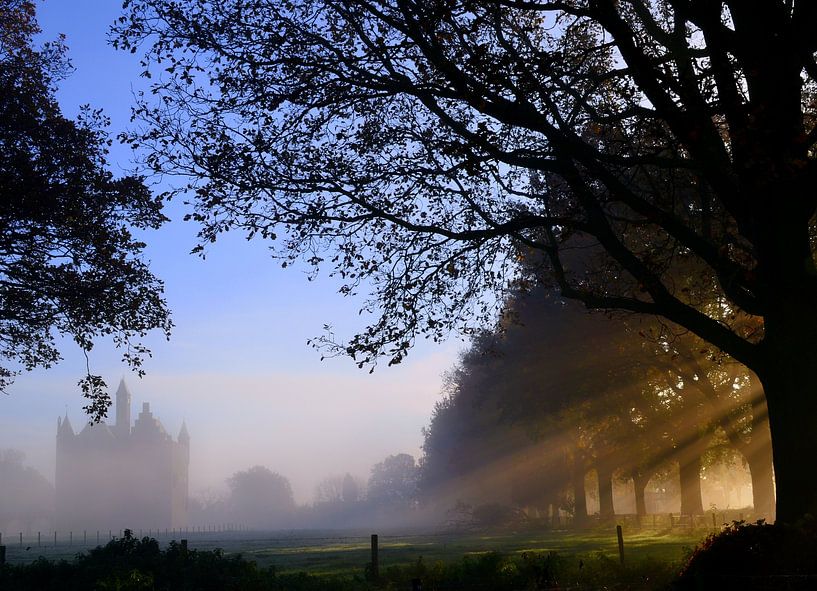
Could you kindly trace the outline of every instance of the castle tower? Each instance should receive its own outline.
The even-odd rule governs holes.
[[[73,491],[73,477],[75,473],[74,456],[75,441],[76,437],[66,411],[65,418],[58,418],[56,439],[55,504],[57,518],[70,512],[70,503],[66,500]]]
[[[187,519],[189,488],[188,478],[190,451],[190,438],[185,421],[183,421],[175,446],[173,484],[172,497],[173,495],[172,518],[174,523],[183,526],[187,524]]]
[[[131,394],[127,387],[123,377],[116,392],[116,423],[114,429],[114,433],[119,437],[126,437],[130,434],[131,426]]]
[[[177,438],[178,443],[183,451],[183,456],[185,465],[189,464],[189,453],[190,437],[187,428],[186,423],[187,422],[183,420],[181,428]]]

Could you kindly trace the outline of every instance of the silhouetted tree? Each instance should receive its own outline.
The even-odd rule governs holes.
[[[241,523],[256,527],[282,527],[288,525],[295,507],[294,499],[289,479],[262,466],[255,466],[243,471],[237,472],[227,480],[230,490],[230,495],[227,502],[234,519]]]
[[[75,122],[62,116],[54,95],[56,83],[70,68],[61,40],[35,48],[32,39],[39,31],[34,15],[34,2],[23,0],[0,0],[0,139],[0,356],[5,360],[0,370],[0,391],[9,385],[20,368],[52,367],[61,357],[56,345],[57,334],[72,338],[87,355],[97,337],[111,337],[116,345],[125,349],[123,360],[141,374],[142,359],[150,352],[136,341],[155,327],[168,334],[171,326],[161,284],[140,257],[145,244],[133,237],[131,229],[157,228],[164,220],[160,199],[152,197],[142,180],[133,176],[114,178],[107,168],[106,156],[109,142],[104,131],[106,121],[100,112],[86,109]],[[89,371],[80,384],[89,403],[86,409],[94,420],[104,417],[110,402],[103,380]]]
[[[271,240],[286,262],[302,256],[314,266],[328,261],[346,281],[343,293],[371,284],[381,317],[345,347],[362,365],[383,354],[398,363],[419,334],[438,338],[492,311],[484,291],[501,289],[516,267],[506,254],[518,242],[543,254],[542,268],[564,295],[594,307],[660,315],[694,333],[754,371],[765,389],[773,444],[779,519],[790,522],[817,511],[817,472],[802,468],[801,457],[817,457],[817,270],[813,255],[817,129],[816,3],[809,0],[768,0],[764,2],[661,0],[567,0],[556,2],[509,0],[375,0],[256,3],[239,0],[129,0],[118,28],[117,45],[133,51],[144,49],[147,72],[162,70],[154,102],[140,102],[136,115],[145,125],[129,138],[148,151],[147,165],[158,172],[187,175],[203,244],[230,227]],[[712,296],[699,300],[676,280],[691,268]],[[709,311],[712,300],[756,319],[754,328]]]

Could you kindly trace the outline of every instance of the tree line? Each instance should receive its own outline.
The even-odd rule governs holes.
[[[445,397],[437,404],[425,437],[421,484],[422,495],[430,502],[454,503],[458,499],[497,500],[555,518],[561,508],[571,514],[575,524],[584,523],[588,517],[585,482],[588,472],[594,472],[600,519],[613,518],[613,482],[627,481],[633,486],[635,514],[646,515],[645,487],[653,477],[678,481],[681,514],[702,515],[701,477],[704,464],[725,459],[747,466],[751,476],[754,511],[758,518],[773,519],[774,499],[771,450],[767,413],[756,379],[741,365],[706,348],[704,342],[678,327],[630,316],[610,318],[586,310],[538,287],[532,294],[518,291],[506,299],[504,317],[494,329],[479,332],[448,377]]]

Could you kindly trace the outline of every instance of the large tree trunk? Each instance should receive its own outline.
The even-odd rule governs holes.
[[[764,336],[761,366],[757,373],[763,385],[767,403],[772,444],[777,498],[776,520],[792,524],[807,515],[817,515],[817,472],[809,465],[817,456],[817,274],[811,252],[808,224],[796,225],[781,221],[767,229],[758,267],[770,288],[768,309],[764,317]],[[799,194],[791,191],[788,206],[792,207],[798,202],[795,196]]]
[[[649,481],[651,476],[647,475],[635,475],[633,478],[636,510],[637,517],[642,517],[646,515],[645,488]]]
[[[793,523],[808,515],[817,515],[817,472],[809,465],[817,456],[817,385],[817,355],[802,350],[790,356],[789,360],[779,362],[779,367],[761,376],[769,410],[769,420],[772,442],[777,503],[776,520],[786,523]],[[798,343],[799,339],[793,339],[792,347],[801,346],[805,348],[815,349],[815,343]],[[807,363],[802,360],[811,357]]]
[[[681,507],[680,511],[682,515],[699,515],[704,513],[701,494],[700,475],[701,466],[700,457],[697,453],[686,453],[679,462],[679,471],[681,494]]]
[[[774,489],[772,459],[772,451],[770,446],[759,450],[755,453],[747,454],[746,458],[750,473],[752,485],[754,511],[757,518],[762,518],[769,522],[774,521]]]
[[[599,499],[599,512],[601,520],[612,520],[614,516],[613,495],[613,471],[607,463],[601,463],[595,467],[598,479]]]

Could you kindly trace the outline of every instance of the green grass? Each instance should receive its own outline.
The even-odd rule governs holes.
[[[620,565],[615,527],[582,532],[556,531],[524,531],[488,534],[471,532],[447,533],[420,532],[408,533],[379,532],[380,581],[376,588],[408,589],[412,578],[421,578],[427,589],[517,589],[561,585],[576,589],[614,588],[619,589],[664,589],[677,574],[681,563],[688,551],[705,537],[706,531],[624,531],[625,565]],[[361,591],[374,588],[366,576],[366,565],[371,561],[369,533],[360,531],[279,531],[187,535],[189,548],[204,551],[222,548],[226,557],[239,555],[257,564],[259,576],[266,577],[274,589]],[[13,553],[11,563],[32,562],[40,553],[50,559],[72,557],[83,548],[57,544],[37,553]],[[164,549],[169,541],[161,539],[160,544]]]
[[[618,561],[618,553],[615,528],[576,533],[565,531],[526,531],[492,534],[463,532],[451,533],[422,532],[403,534],[380,532],[380,564],[384,568],[391,566],[404,566],[415,563],[421,556],[426,563],[459,561],[463,557],[495,552],[513,556],[529,552],[555,552],[565,557],[599,555]],[[340,575],[360,573],[370,560],[370,538],[366,531],[328,531],[258,532],[244,532],[233,534],[188,534],[190,547],[205,550],[220,548],[228,554],[242,554],[245,558],[256,561],[261,567],[274,566],[280,571],[303,571],[315,574],[333,574]],[[706,536],[706,531],[683,532],[629,531],[624,528],[625,562],[649,560],[674,562],[683,559],[685,548],[692,548]],[[95,545],[46,544],[26,550],[11,542],[7,548],[9,563],[25,563],[42,556],[51,559],[71,559],[74,555]],[[159,540],[163,547],[168,541],[162,535]]]
[[[497,534],[454,533],[444,534],[423,533],[404,535],[381,533],[379,541],[381,567],[413,565],[421,556],[426,563],[459,561],[463,557],[495,552],[510,556],[528,553],[556,552],[565,558],[576,557],[599,556],[618,561],[618,550],[615,530],[574,533],[561,531],[504,533]],[[294,538],[289,543],[284,539],[271,537],[266,541],[263,535],[243,540],[220,540],[194,545],[201,548],[220,547],[227,553],[241,553],[245,558],[255,560],[261,567],[274,566],[282,572],[303,571],[313,574],[340,575],[360,573],[370,560],[370,541],[368,536],[354,535],[344,538],[337,533],[316,536],[312,539]],[[625,563],[632,562],[654,561],[668,563],[682,560],[687,549],[695,546],[709,532],[675,533],[647,532],[629,532],[624,530]]]

